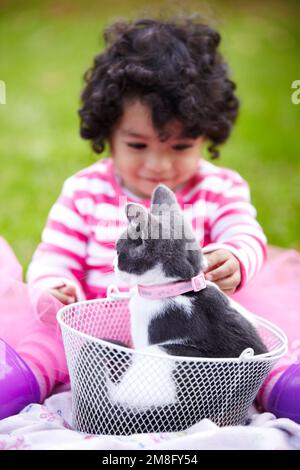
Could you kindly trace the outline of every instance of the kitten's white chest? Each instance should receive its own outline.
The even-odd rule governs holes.
[[[133,343],[134,348],[141,348],[145,347],[149,345],[148,334],[149,325],[152,319],[153,319],[158,315],[163,312],[166,304],[166,299],[152,300],[146,299],[137,294],[135,294],[130,300],[129,307],[131,315],[131,332]]]
[[[151,321],[159,315],[164,315],[167,309],[170,305],[172,303],[176,304],[188,317],[192,311],[192,307],[190,299],[182,296],[179,296],[171,298],[164,298],[156,300],[151,299],[151,300],[140,296],[139,294],[135,294],[130,300],[129,306],[131,317],[131,334],[134,348],[143,348],[149,345],[149,326]]]

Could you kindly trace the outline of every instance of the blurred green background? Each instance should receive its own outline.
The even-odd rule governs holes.
[[[8,240],[22,264],[26,268],[37,245],[50,208],[59,194],[63,181],[76,171],[94,162],[99,158],[79,136],[79,120],[77,115],[83,73],[90,65],[95,54],[103,48],[102,31],[106,24],[120,17],[136,18],[147,7],[146,13],[156,12],[162,9],[170,14],[198,11],[222,33],[222,51],[228,60],[241,102],[241,113],[231,138],[221,149],[221,157],[217,164],[235,169],[249,182],[260,222],[263,226],[270,244],[300,249],[300,105],[292,104],[292,82],[300,78],[300,5],[297,1],[245,2],[210,2],[186,1],[181,8],[174,2],[132,0],[40,1],[12,2],[0,0],[0,79],[6,83],[6,104],[0,106],[0,234]]]

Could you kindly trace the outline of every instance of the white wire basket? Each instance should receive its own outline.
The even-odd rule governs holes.
[[[130,332],[130,315],[128,307],[128,295],[115,294],[113,289],[108,289],[108,297],[104,299],[85,301],[63,307],[56,315],[61,328],[70,376],[72,395],[72,415],[73,427],[82,432],[94,434],[128,435],[138,433],[183,431],[204,418],[209,418],[219,426],[243,424],[247,418],[248,411],[262,383],[278,359],[287,352],[287,339],[284,333],[276,326],[263,318],[253,315],[255,326],[269,352],[254,356],[252,349],[247,349],[237,358],[197,358],[163,355],[147,350],[133,350]]]

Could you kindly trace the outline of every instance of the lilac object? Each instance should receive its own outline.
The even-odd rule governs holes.
[[[285,372],[279,377],[272,390],[268,399],[267,410],[273,413],[277,417],[283,417],[288,418],[300,424],[300,359],[287,368]]]
[[[16,414],[29,404],[39,402],[40,398],[40,393],[38,384],[32,372],[24,361],[17,352],[2,339],[0,337],[0,419]]]

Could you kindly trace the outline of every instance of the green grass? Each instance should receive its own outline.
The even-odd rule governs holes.
[[[83,73],[91,63],[93,57],[103,46],[101,32],[107,22],[118,16],[134,16],[145,2],[134,0],[113,2],[103,1],[74,1],[16,2],[13,7],[0,0],[0,79],[6,82],[7,103],[0,106],[0,208],[0,232],[11,244],[22,264],[26,268],[37,244],[49,210],[59,193],[63,182],[69,175],[93,162],[98,158],[79,137],[77,112]],[[231,138],[221,150],[219,165],[235,168],[249,181],[259,220],[264,228],[270,243],[286,247],[300,248],[300,161],[299,157],[300,129],[300,106],[291,103],[291,83],[300,77],[299,56],[300,52],[299,9],[296,2],[258,2],[246,7],[246,2],[214,3],[216,23],[223,36],[222,50],[228,59],[242,104],[241,113]],[[211,17],[210,8],[205,4],[203,8]],[[189,2],[191,11],[199,2]],[[153,0],[151,6],[161,4]]]

